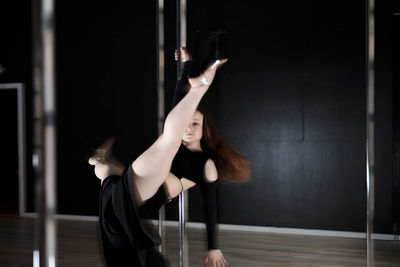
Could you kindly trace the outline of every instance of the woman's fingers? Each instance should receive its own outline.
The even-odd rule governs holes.
[[[185,48],[187,47],[180,47],[182,62],[185,62],[191,60],[190,55],[187,49]]]
[[[188,53],[187,54],[187,49],[184,47],[180,47],[180,52],[181,50],[182,55],[187,55]]]
[[[181,61],[184,62],[191,60],[190,55],[186,48],[184,47],[180,47],[180,53],[181,51],[180,57],[181,55]],[[179,59],[178,50],[175,50],[174,53],[175,61],[178,61]]]
[[[212,263],[212,267],[226,267],[227,265],[226,261],[224,260],[226,259],[220,258],[215,258]]]
[[[211,250],[209,251],[208,251],[203,261],[204,266],[219,267],[224,267],[228,266],[228,264],[225,259],[224,256],[220,250]]]

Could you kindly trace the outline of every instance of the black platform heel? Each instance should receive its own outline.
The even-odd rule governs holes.
[[[192,59],[190,66],[186,68],[187,70],[186,74],[187,78],[191,78],[196,77],[200,75],[202,71],[200,61],[199,49],[200,37],[200,32],[196,31],[192,37],[192,41],[188,44],[191,46],[187,47],[188,50],[191,55]]]
[[[213,61],[224,59],[228,58],[228,34],[226,31],[218,30],[220,31],[213,32],[211,36],[210,53],[210,60]]]
[[[203,59],[201,61],[199,58],[199,54],[196,50],[196,56],[197,57],[193,56],[193,61],[190,72],[188,73],[188,77],[191,78],[201,75],[204,71],[218,60],[220,60],[228,58],[228,41],[229,37],[227,32],[222,30],[218,30],[211,33],[208,41],[207,50]],[[199,32],[196,32],[194,48],[197,49],[199,41]]]

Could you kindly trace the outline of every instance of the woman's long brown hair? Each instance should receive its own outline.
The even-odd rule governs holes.
[[[208,116],[203,109],[199,108],[198,107],[198,111],[203,114],[203,130],[202,145],[203,149],[209,153],[215,164],[218,172],[218,179],[222,182],[244,183],[248,181],[250,176],[250,172],[249,161],[243,156],[234,151],[224,140],[213,125]]]

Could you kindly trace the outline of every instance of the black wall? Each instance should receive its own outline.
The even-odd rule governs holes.
[[[366,34],[365,1],[340,1],[327,8],[317,1],[270,3],[266,6],[263,1],[240,2],[236,1],[205,1],[188,3],[188,31],[190,41],[194,31],[199,30],[205,39],[207,33],[220,27],[230,32],[230,60],[220,73],[214,87],[203,102],[216,120],[218,127],[233,147],[250,159],[253,173],[251,182],[246,185],[221,185],[220,190],[220,223],[353,231],[364,231],[366,212],[365,144],[366,76]],[[376,231],[387,233],[392,231],[391,205],[392,199],[391,108],[391,6],[377,3],[376,76]],[[199,194],[195,191],[191,193],[190,219],[202,221],[202,207]]]
[[[30,163],[32,162],[32,104],[30,100],[32,99],[32,54],[31,7],[30,1],[0,1],[0,63],[5,70],[0,74],[0,83],[24,83],[26,90],[26,116],[27,122],[25,136],[27,144],[27,155],[25,159],[28,165],[26,166],[28,175],[28,197],[32,200],[33,186],[33,169]],[[0,157],[0,202],[1,207],[0,212],[13,213],[18,213],[18,153],[17,108],[17,95],[15,90],[10,91],[4,91],[0,93],[1,116],[0,123],[1,156]],[[33,208],[33,201],[27,203],[28,210]]]
[[[200,30],[203,37],[219,26],[230,32],[230,60],[222,69],[203,102],[226,140],[239,152],[250,159],[253,179],[246,185],[220,185],[219,190],[220,223],[351,231],[365,231],[366,184],[365,171],[365,105],[366,101],[365,52],[365,1],[337,1],[328,7],[317,1],[295,1],[267,4],[263,1],[188,1],[188,32],[190,41],[195,30]],[[95,139],[111,134],[117,134],[116,152],[128,164],[152,143],[157,136],[156,121],[156,48],[155,1],[142,1],[134,4],[108,3],[57,2],[57,55],[58,125],[58,211],[63,214],[96,215],[99,183],[88,166],[81,148]],[[376,32],[376,210],[375,231],[381,233],[390,233],[392,229],[392,117],[391,5],[377,2]],[[176,75],[173,54],[175,47],[175,4],[166,0],[165,12],[166,60],[166,106],[168,106]],[[0,63],[6,56],[25,63],[28,67],[13,70],[16,80],[31,82],[30,55],[17,53],[21,50],[30,51],[29,40],[21,47],[8,46],[0,51]],[[202,221],[202,206],[199,200],[199,192],[193,189],[190,195],[190,221]],[[17,29],[30,34],[30,26],[14,24]],[[168,218],[175,218],[175,211],[170,207]]]
[[[107,136],[117,136],[116,153],[127,164],[131,162],[157,138],[156,93],[156,49],[155,18],[156,10],[154,1],[145,1],[125,3],[103,3],[92,1],[83,3],[77,2],[60,2],[57,7],[57,50],[58,122],[58,149],[59,153],[58,175],[58,211],[63,214],[97,215],[97,194],[99,190],[99,180],[94,177],[92,168],[88,166],[86,157],[81,148]]]
[[[266,9],[262,2],[242,2],[220,1],[220,12],[214,12],[214,22],[231,33],[230,61],[220,74],[215,116],[222,132],[235,148],[250,159],[253,173],[251,182],[246,185],[223,185],[220,191],[220,214],[222,223],[339,230],[363,231],[365,219],[365,32],[364,6],[362,1],[355,3],[336,2],[329,10],[317,2],[272,3]],[[201,18],[205,16],[208,7],[189,7],[189,26],[209,27]]]

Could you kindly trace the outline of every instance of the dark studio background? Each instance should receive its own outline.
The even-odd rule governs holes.
[[[231,224],[364,232],[365,228],[366,191],[365,164],[366,127],[365,122],[366,84],[365,1],[338,1],[326,8],[326,3],[311,0],[282,2],[208,0],[204,1],[188,1],[188,41],[192,40],[195,30],[200,30],[201,44],[205,43],[208,33],[220,26],[230,33],[230,60],[221,70],[203,102],[223,136],[237,151],[250,159],[253,179],[246,185],[220,185],[219,190],[219,223]],[[87,163],[82,148],[98,139],[112,134],[118,136],[115,151],[125,163],[130,163],[157,138],[156,87],[156,12],[155,1],[101,3],[96,1],[58,1],[56,9],[58,136],[58,212],[62,214],[85,215],[97,215],[99,184]],[[376,152],[376,197],[375,232],[392,234],[393,220],[397,215],[394,184],[398,183],[398,150],[392,148],[398,144],[398,120],[391,114],[398,103],[398,88],[399,52],[395,48],[399,24],[393,14],[399,7],[387,2],[376,2]],[[29,1],[1,1],[0,6],[0,61],[7,69],[0,77],[0,82],[22,82],[27,85],[28,109],[31,112],[32,72],[32,51],[31,14]],[[165,65],[166,107],[170,107],[170,99],[176,76],[173,54],[175,47],[175,1],[165,1]],[[2,129],[0,139],[5,152],[15,154],[16,141],[11,142],[13,121],[3,119],[5,113],[14,107],[9,97],[1,93]],[[190,221],[202,221],[202,206],[197,189],[192,189],[190,196]],[[2,188],[15,187],[16,174],[11,174],[16,165],[8,164],[2,157]],[[176,202],[167,209],[167,219],[176,219]],[[30,194],[29,210],[33,210],[33,199]],[[27,132],[28,141],[32,136],[32,129]],[[14,205],[2,200],[2,206]],[[33,179],[30,167],[29,182]],[[29,191],[34,191],[30,182]]]

